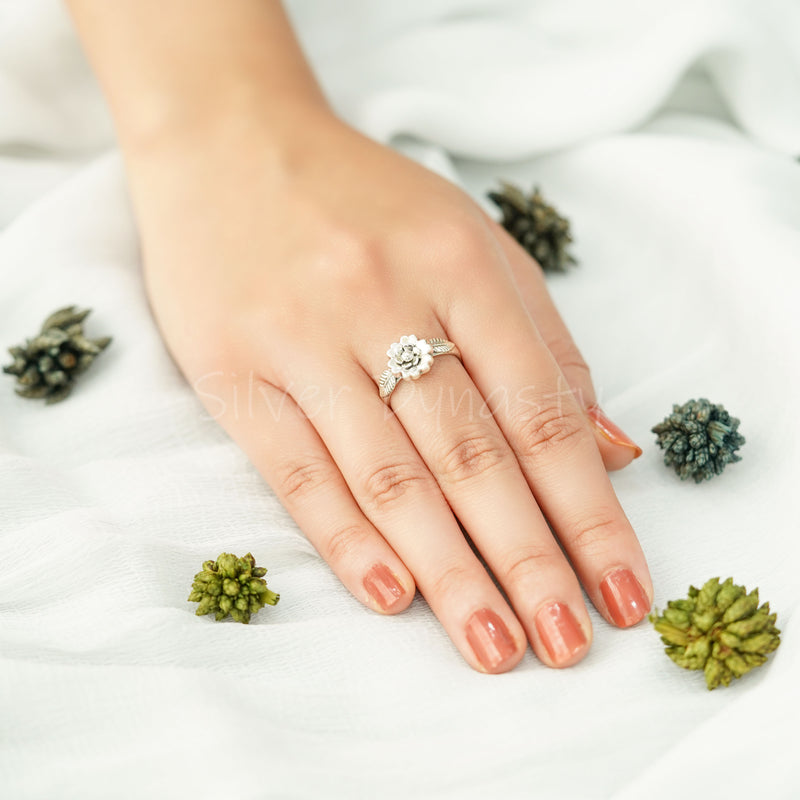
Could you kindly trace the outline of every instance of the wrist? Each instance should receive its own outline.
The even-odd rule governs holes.
[[[187,139],[194,133],[232,125],[237,120],[262,120],[265,134],[278,138],[287,136],[299,115],[331,113],[279,0],[238,0],[229,3],[216,0],[93,0],[66,0],[109,104],[123,151],[128,156],[162,146],[165,141]]]
[[[116,124],[118,139],[126,161],[132,164],[163,154],[190,153],[197,148],[205,148],[211,157],[215,146],[233,148],[252,137],[258,137],[261,149],[274,151],[276,156],[288,149],[305,131],[323,129],[327,125],[339,122],[321,95],[282,98],[241,80],[228,89],[211,95],[206,94],[196,102],[188,96],[158,98],[148,105],[139,106],[138,112],[116,116]]]
[[[149,239],[168,241],[182,225],[193,226],[192,211],[210,203],[219,208],[234,207],[242,195],[269,185],[271,194],[281,194],[303,169],[313,151],[339,140],[347,126],[326,107],[298,104],[283,110],[279,120],[265,112],[262,102],[215,107],[219,113],[203,114],[149,127],[128,138],[122,149],[134,211],[146,252]]]

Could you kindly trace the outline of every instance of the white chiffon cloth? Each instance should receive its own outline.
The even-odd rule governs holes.
[[[0,343],[16,344],[60,304],[91,306],[88,334],[115,339],[65,403],[50,407],[15,397],[8,376],[0,384],[0,796],[5,800],[348,798],[672,798],[676,796],[796,798],[800,663],[797,494],[798,487],[800,164],[800,6],[790,0],[693,2],[420,0],[294,0],[289,10],[336,110],[361,129],[460,183],[480,202],[499,177],[539,187],[572,220],[580,266],[549,285],[589,364],[606,412],[645,447],[644,456],[612,480],[649,556],[658,605],[717,574],[756,587],[779,614],[784,643],[765,668],[710,694],[700,677],[671,665],[649,625],[615,631],[592,610],[595,644],[583,663],[565,672],[546,669],[529,652],[517,670],[501,676],[482,676],[466,666],[421,598],[403,615],[383,619],[364,608],[342,588],[243,455],[207,415],[165,352],[143,293],[136,236],[108,114],[62,7],[54,0],[0,0]],[[663,465],[649,428],[677,403],[700,395],[722,403],[742,420],[743,461],[705,485],[683,484]],[[282,600],[245,626],[197,618],[186,598],[193,573],[219,552],[253,552]]]

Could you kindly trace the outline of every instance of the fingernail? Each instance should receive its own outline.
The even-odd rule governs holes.
[[[587,644],[587,639],[582,629],[567,605],[557,602],[544,607],[537,613],[535,621],[537,631],[552,661],[557,664],[566,663]]]
[[[391,609],[405,593],[404,588],[386,565],[382,563],[374,564],[364,578],[363,583],[366,590],[381,608],[385,612]]]
[[[641,448],[626,434],[614,423],[610,420],[600,407],[601,406],[595,404],[587,409],[587,414],[595,429],[599,431],[602,436],[613,444],[629,448],[634,451],[634,458],[638,458],[643,452]]]
[[[516,645],[505,624],[497,614],[488,609],[481,609],[473,614],[469,620],[466,627],[467,639],[481,665],[488,671],[494,670],[516,652]]]
[[[621,627],[628,627],[640,621],[648,613],[650,606],[650,602],[643,588],[632,572],[627,569],[616,569],[603,580],[600,586],[602,596],[614,623]]]

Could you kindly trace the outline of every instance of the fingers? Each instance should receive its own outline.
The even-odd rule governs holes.
[[[437,481],[447,501],[505,591],[538,657],[549,666],[565,667],[578,662],[588,651],[591,638],[591,625],[577,578],[553,537],[533,497],[514,454],[470,378],[456,357],[437,357],[433,370],[423,381],[401,383],[392,396],[394,411]]]
[[[518,663],[526,649],[525,634],[509,606],[469,546],[438,485],[398,421],[378,395],[376,383],[359,369],[348,374],[342,369],[333,377],[315,376],[323,382],[319,396],[337,399],[314,406],[297,398],[327,446],[362,513],[383,536],[414,577],[416,584],[449,636],[469,664],[479,671],[495,673],[507,671]],[[344,383],[349,389],[344,394],[338,391]]]
[[[591,424],[597,445],[608,470],[619,470],[643,453],[641,448],[614,423],[606,415],[599,406],[588,366],[581,355],[549,294],[541,268],[501,226],[492,222],[492,229],[511,267],[514,279],[525,306],[551,352],[555,358],[568,384],[574,392],[580,406],[585,410]]]
[[[367,606],[381,613],[393,614],[403,610],[411,603],[415,593],[414,580],[401,560],[362,512],[353,498],[339,470],[313,427],[300,411],[291,397],[266,382],[259,382],[255,388],[257,395],[251,405],[252,413],[235,418],[231,414],[222,419],[227,430],[239,443],[316,549],[354,596]]]
[[[455,303],[449,307],[446,328],[461,350],[466,368],[481,394],[488,400],[497,423],[511,446],[541,510],[553,526],[578,575],[596,607],[610,621],[624,628],[640,620],[648,611],[652,596],[652,586],[642,550],[611,486],[588,421],[547,346],[511,286],[504,287],[498,282],[493,290],[484,292],[480,308],[471,303]],[[504,319],[502,330],[495,325],[487,335],[487,320]]]

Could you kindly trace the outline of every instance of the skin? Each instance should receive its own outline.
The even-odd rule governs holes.
[[[589,372],[549,297],[539,267],[457,187],[347,126],[329,109],[277,0],[150,0],[67,0],[114,116],[141,238],[146,287],[156,321],[174,359],[209,411],[244,450],[328,564],[354,596],[377,611],[386,612],[366,590],[363,579],[374,564],[386,564],[405,591],[387,611],[401,612],[419,589],[468,664],[482,671],[503,672],[518,664],[528,643],[548,666],[570,666],[587,654],[593,633],[580,585],[603,616],[613,623],[599,587],[604,577],[617,568],[631,569],[651,600],[652,586],[642,551],[605,471],[630,463],[636,450],[611,442],[593,427],[585,411],[596,401]],[[386,406],[374,383],[386,365],[385,349],[404,332],[456,341],[464,360],[442,355],[419,382],[402,381]],[[569,607],[586,640],[566,657],[551,656],[534,621],[538,612],[555,601]],[[468,641],[467,622],[480,609],[490,609],[505,623],[514,646],[497,664],[482,664]],[[468,543],[459,522],[503,588],[507,601]]]

